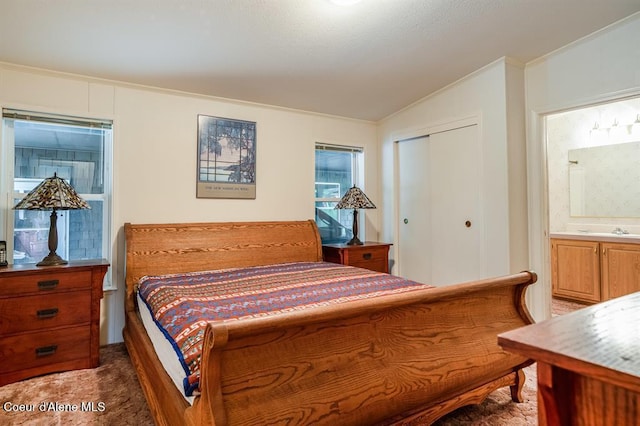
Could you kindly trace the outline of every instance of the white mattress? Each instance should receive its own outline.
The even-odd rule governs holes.
[[[194,396],[185,396],[183,381],[186,376],[185,372],[174,349],[171,344],[154,320],[148,307],[137,293],[139,310],[142,322],[152,343],[158,357],[165,370],[187,402],[193,405]]]

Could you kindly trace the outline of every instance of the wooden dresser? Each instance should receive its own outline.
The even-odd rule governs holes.
[[[327,244],[323,245],[323,259],[328,262],[339,263],[345,265],[358,267],[380,272],[389,273],[389,267],[388,254],[391,244],[374,242],[366,242],[361,245],[331,244]]]
[[[640,425],[640,292],[632,294],[607,301],[535,324],[507,332],[498,336],[498,343],[506,350],[532,359],[537,362],[538,395],[538,416],[540,425]]]
[[[59,371],[97,367],[99,363],[100,300],[103,294],[103,279],[110,265],[104,260],[70,262],[67,266],[39,267],[32,265],[18,265],[0,268],[0,386],[38,375]]]

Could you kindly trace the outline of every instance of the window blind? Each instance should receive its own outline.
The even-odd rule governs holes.
[[[90,127],[105,129],[111,129],[113,125],[112,120],[97,119],[72,117],[61,115],[27,111],[3,108],[2,113],[2,118],[7,118],[20,120],[33,121],[75,126]]]
[[[323,150],[336,151],[356,153],[363,153],[363,147],[353,147],[349,146],[337,145],[322,143],[316,143],[316,150]]]

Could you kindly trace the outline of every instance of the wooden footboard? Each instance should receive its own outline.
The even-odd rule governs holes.
[[[193,408],[187,409],[189,419],[196,424],[235,425],[256,424],[303,424],[351,425],[378,424],[407,417],[421,416],[421,420],[432,421],[461,405],[480,401],[497,386],[514,385],[522,382],[520,368],[528,364],[527,359],[504,352],[497,344],[496,334],[531,322],[522,302],[524,287],[535,279],[533,274],[523,273],[514,276],[399,295],[378,300],[353,303],[349,307],[333,308],[225,324],[210,324],[206,333],[203,355],[202,395]]]
[[[275,316],[223,323],[211,323],[206,330],[201,367],[201,394],[190,407],[162,369],[134,308],[134,286],[141,275],[154,273],[158,261],[150,261],[155,253],[173,253],[178,264],[181,252],[187,256],[211,254],[201,270],[234,266],[236,256],[245,267],[247,256],[260,263],[261,251],[270,251],[268,262],[273,261],[273,250],[283,247],[288,261],[292,261],[291,247],[305,247],[304,261],[310,261],[320,250],[315,224],[310,222],[235,224],[126,225],[127,249],[127,290],[125,340],[156,422],[160,424],[219,425],[307,424],[348,425],[391,424],[427,424],[460,406],[480,402],[497,387],[512,386],[512,398],[518,401],[524,378],[521,368],[531,363],[528,359],[504,351],[497,345],[497,334],[533,322],[524,304],[525,288],[537,280],[534,273],[524,272],[510,276],[350,302],[344,305],[310,309]],[[205,244],[201,235],[190,245],[187,235],[205,227],[212,236]],[[181,236],[180,248],[166,239],[173,235]],[[297,235],[282,241],[282,229]],[[234,260],[220,262],[219,252],[228,257],[230,252]]]

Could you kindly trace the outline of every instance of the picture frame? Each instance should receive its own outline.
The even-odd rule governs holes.
[[[256,199],[256,122],[203,115],[198,115],[197,168],[197,185],[196,194],[197,198]]]

